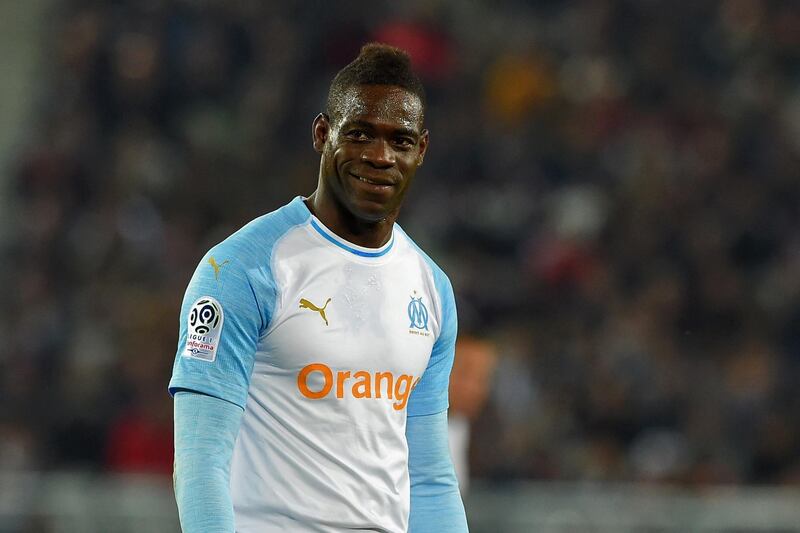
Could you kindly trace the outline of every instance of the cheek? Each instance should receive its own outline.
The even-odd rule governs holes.
[[[404,158],[402,161],[398,160],[398,166],[405,179],[404,181],[409,181],[415,176],[418,166],[416,163],[416,156],[412,157]]]
[[[354,161],[358,161],[360,157],[360,153],[357,149],[342,147],[338,147],[333,152],[331,159],[338,173],[343,174],[345,171],[345,167]]]
[[[329,173],[333,173],[337,175],[342,162],[344,159],[342,152],[340,148],[331,147],[327,153],[328,169]]]

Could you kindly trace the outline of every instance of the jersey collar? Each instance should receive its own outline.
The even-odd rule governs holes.
[[[368,258],[376,258],[384,256],[393,248],[395,240],[395,233],[393,229],[388,242],[379,248],[370,248],[357,245],[346,240],[337,235],[323,224],[316,216],[310,213],[310,225],[319,235],[332,244],[356,256]]]

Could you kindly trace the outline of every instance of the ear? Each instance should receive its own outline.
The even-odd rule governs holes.
[[[312,124],[312,140],[314,149],[319,153],[322,153],[326,142],[330,133],[330,122],[328,116],[323,113],[317,115]]]
[[[417,157],[417,166],[422,165],[424,158],[426,152],[428,147],[429,141],[429,131],[426,129],[424,129],[420,137],[419,142],[419,153]]]

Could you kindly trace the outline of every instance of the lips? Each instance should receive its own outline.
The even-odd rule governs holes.
[[[369,175],[365,176],[350,172],[350,176],[353,180],[355,189],[361,191],[361,194],[374,198],[381,198],[381,201],[388,199],[388,197],[394,194],[396,184],[389,176],[373,176]]]
[[[367,176],[356,174],[351,172],[350,175],[357,180],[363,183],[375,186],[384,187],[390,187],[395,185],[394,181],[388,178],[384,177]]]

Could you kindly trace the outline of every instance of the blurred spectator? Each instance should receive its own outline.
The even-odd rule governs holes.
[[[456,343],[456,356],[450,378],[448,423],[449,443],[452,457],[462,494],[468,490],[470,476],[468,462],[471,424],[482,412],[489,392],[497,356],[495,347],[489,342],[471,336],[461,336]]]

